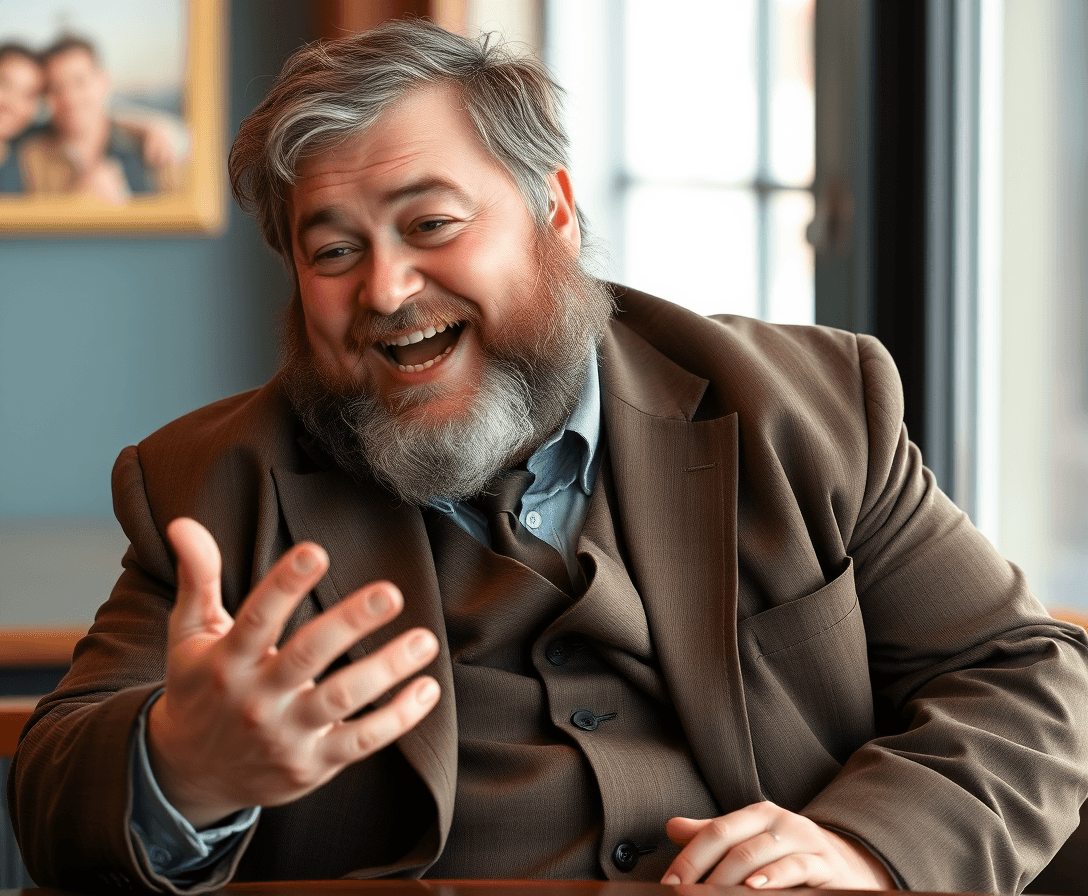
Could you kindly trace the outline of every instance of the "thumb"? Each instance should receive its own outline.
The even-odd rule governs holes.
[[[673,817],[667,822],[666,832],[672,842],[676,845],[682,847],[692,840],[697,834],[713,821],[713,819],[695,819],[680,817]]]
[[[213,630],[221,634],[223,622],[229,628],[231,621],[222,606],[220,582],[222,562],[218,547],[211,533],[195,520],[183,517],[174,520],[167,526],[166,533],[177,557],[177,576],[178,586],[176,604],[170,620],[170,642],[176,643],[201,632]]]

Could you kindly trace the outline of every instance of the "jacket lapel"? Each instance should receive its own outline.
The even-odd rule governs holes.
[[[402,503],[373,483],[360,484],[338,470],[302,473],[273,469],[281,509],[294,543],[309,540],[322,545],[330,556],[330,570],[313,591],[322,609],[326,611],[368,582],[384,578],[399,586],[404,596],[404,609],[397,619],[349,649],[348,656],[352,661],[375,651],[394,636],[415,626],[429,628],[440,641],[440,655],[426,671],[439,681],[443,695],[436,707],[413,729],[400,738],[396,744],[430,790],[437,806],[438,835],[435,854],[418,858],[430,863],[442,849],[451,823],[456,785],[457,738],[454,687],[436,574],[422,515],[418,509]]]
[[[632,568],[631,576],[642,597],[661,669],[689,743],[711,789],[723,809],[745,805],[761,797],[744,700],[737,642],[737,593],[736,524],[738,435],[736,415],[691,422],[708,382],[679,367],[623,325],[611,327],[601,351],[603,412],[623,533]]]

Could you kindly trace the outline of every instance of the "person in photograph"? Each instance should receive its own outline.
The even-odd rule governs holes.
[[[110,113],[111,78],[102,66],[93,43],[78,37],[65,37],[42,52],[41,61],[44,74],[45,96],[51,117],[47,126],[24,139],[18,153],[24,189],[33,194],[80,194],[113,204],[122,204],[135,195],[175,190],[180,174],[175,154],[164,150],[158,125],[140,121],[120,123]]]
[[[42,68],[36,53],[24,45],[17,43],[1,43],[0,48],[0,193],[19,193],[23,188],[18,159],[17,146],[18,138],[24,134],[34,121],[40,105],[44,83]]]

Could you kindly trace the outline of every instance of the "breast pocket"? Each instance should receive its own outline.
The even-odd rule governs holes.
[[[854,583],[852,560],[841,574],[821,589],[741,621],[738,630],[746,703],[761,779],[766,795],[787,806],[803,805],[836,774],[850,754],[874,735],[874,721],[864,625]]]

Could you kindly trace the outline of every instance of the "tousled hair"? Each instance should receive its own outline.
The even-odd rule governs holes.
[[[487,34],[476,41],[448,31],[428,21],[417,19],[390,21],[374,29],[337,40],[311,44],[298,50],[289,58],[266,98],[242,123],[228,158],[232,190],[241,207],[254,215],[265,240],[293,270],[286,201],[299,161],[367,130],[387,108],[413,90],[424,86],[447,84],[456,88],[486,150],[509,172],[539,225],[546,222],[549,204],[548,177],[568,165],[568,141],[560,116],[561,90],[536,57],[517,55]]]

